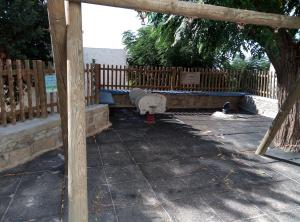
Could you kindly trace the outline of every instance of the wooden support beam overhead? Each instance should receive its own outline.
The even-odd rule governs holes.
[[[206,4],[197,3],[175,0],[71,0],[69,1],[102,5],[116,7],[138,10],[156,12],[196,18],[216,20],[221,21],[234,22],[238,23],[259,25],[268,26],[275,28],[279,28],[300,29],[300,17],[285,16],[283,15],[268,13],[246,10],[232,8],[217,6]]]
[[[67,34],[66,23],[65,8],[64,1],[60,0],[48,0],[48,12],[50,32],[52,44],[52,48],[53,56],[55,67],[55,71],[57,79],[58,92],[60,112],[62,133],[63,146],[65,162],[65,175],[67,175],[68,153],[68,130],[67,95],[67,61],[66,50],[67,40],[66,42]]]
[[[282,124],[291,110],[296,101],[300,98],[300,77],[299,77],[295,84],[294,84],[290,90],[289,94],[286,99],[286,100],[279,111],[277,115],[273,121],[269,129],[265,135],[261,143],[256,151],[256,155],[261,155],[265,154],[265,153],[272,142]]]
[[[68,108],[68,158],[69,156],[68,165],[68,186],[69,208],[69,221],[76,222],[88,222],[87,190],[87,180],[86,145],[86,129],[85,102],[84,79],[83,47],[82,38],[82,24],[81,3],[69,2],[69,14],[67,34],[67,86]]]

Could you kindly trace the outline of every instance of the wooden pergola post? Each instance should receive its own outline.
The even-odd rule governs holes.
[[[88,222],[87,190],[87,175],[86,152],[86,130],[85,107],[84,80],[83,46],[82,37],[82,26],[81,3],[69,2],[69,25],[67,31],[67,87],[68,109],[68,151],[69,155],[68,172],[68,185],[69,207],[69,221],[76,222]]]
[[[257,156],[258,155],[264,155],[276,135],[282,124],[291,110],[296,101],[300,98],[300,77],[299,77],[295,84],[291,87],[290,91],[286,99],[278,113],[272,123],[269,129],[265,135],[261,143],[256,151]]]
[[[55,66],[55,71],[57,79],[58,92],[60,112],[63,146],[65,162],[65,176],[68,172],[67,168],[68,160],[68,124],[67,101],[67,66],[66,57],[67,31],[64,1],[58,0],[48,0],[48,13],[50,32],[52,44],[52,48],[53,58]]]
[[[69,221],[76,222],[88,222],[87,192],[86,145],[86,130],[85,107],[84,82],[83,48],[82,39],[82,28],[81,3],[69,3],[69,25],[68,30],[66,25],[65,6],[63,0],[48,0],[48,12],[53,54],[57,78],[60,108],[60,113],[62,124],[62,130],[64,145],[66,145],[65,154],[66,162],[68,167],[66,173],[68,172],[68,189],[69,211]]]

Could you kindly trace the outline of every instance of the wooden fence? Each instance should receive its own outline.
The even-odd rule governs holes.
[[[86,104],[87,106],[99,103],[99,89],[129,89],[137,87],[152,90],[174,90],[197,91],[241,92],[248,92],[252,94],[276,99],[277,81],[276,74],[267,72],[255,71],[249,71],[243,72],[239,71],[221,70],[197,68],[161,67],[133,67],[93,64],[87,64],[85,67],[85,84]],[[0,119],[1,125],[5,126],[9,123],[14,124],[19,121],[23,121],[37,117],[46,118],[49,113],[59,112],[59,106],[57,92],[46,93],[45,76],[54,74],[53,64],[49,63],[45,64],[42,60],[24,61],[17,60],[15,61],[8,60],[4,61],[0,61]]]
[[[99,65],[99,69],[100,83],[101,88],[106,89],[129,89],[137,87],[139,88],[157,90],[169,90],[210,91],[239,91],[241,82],[242,75],[238,72],[232,72],[225,70],[221,70],[197,68],[160,67],[133,67],[119,66]]]
[[[274,99],[277,99],[277,76],[275,72],[259,71],[246,71],[244,74],[244,81],[242,90],[251,94]]]
[[[103,89],[129,89],[137,87],[140,88],[154,90],[176,90],[199,91],[239,92],[248,92],[252,94],[272,98],[276,98],[277,82],[276,74],[264,71],[245,71],[219,70],[214,69],[192,68],[164,67],[131,67],[121,66],[97,65],[96,76],[100,75],[99,80],[100,81],[99,86]]]
[[[45,76],[54,74],[54,70],[53,66],[50,62],[46,64],[40,60],[28,61],[30,60],[22,61],[18,60],[14,61],[8,60],[4,61],[0,60],[0,118],[1,125],[5,126],[9,123],[14,124],[19,121],[24,121],[27,119],[31,119],[38,117],[46,118],[51,113],[59,112],[59,106],[57,92],[46,92],[45,80]],[[95,87],[97,86],[94,82],[98,79],[95,75],[94,66],[90,65],[87,65],[85,71],[86,106],[98,103],[99,96]]]

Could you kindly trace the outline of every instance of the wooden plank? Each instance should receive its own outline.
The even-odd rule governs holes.
[[[67,55],[68,91],[68,137],[69,138],[68,143],[69,158],[68,169],[69,176],[68,177],[69,217],[69,221],[76,222],[88,222],[87,187],[87,175],[86,152],[86,126],[85,111],[84,78],[83,48],[82,37],[82,27],[81,4],[70,2],[69,5],[69,24],[67,32]]]
[[[86,71],[85,76],[86,82],[85,86],[86,84],[86,105],[89,106],[90,104],[90,85],[91,85],[90,81],[91,83],[90,78],[90,71],[89,64],[86,64]]]
[[[110,89],[110,67],[108,64],[107,67],[106,71],[107,77],[107,89]]]
[[[114,84],[115,86],[114,81],[114,65],[111,65],[110,74],[111,81],[110,79],[111,90],[112,89],[114,89]]]
[[[48,12],[48,16],[52,48],[53,57],[57,82],[57,90],[58,88],[57,97],[58,101],[57,110],[60,114],[62,133],[63,148],[64,152],[65,166],[65,175],[68,175],[68,129],[67,96],[67,66],[66,47],[67,35],[66,30],[67,28],[65,10],[65,1],[59,0],[47,0]]]
[[[11,123],[15,125],[16,123],[16,106],[14,90],[14,79],[12,73],[12,63],[10,59],[6,60],[7,71],[8,75],[8,86],[10,107],[10,111]]]
[[[259,86],[260,92],[260,96],[263,96],[263,76],[261,71],[259,71],[259,75],[260,81]]]
[[[126,72],[125,74],[126,67],[125,66],[121,66],[121,75],[123,80],[121,81],[123,81],[122,88],[120,88],[125,90],[127,86],[126,85]]]
[[[116,65],[115,76],[114,81],[115,79],[115,89],[118,89],[120,84],[118,76],[119,72],[119,67],[120,66]]]
[[[6,106],[6,104],[5,100],[6,100],[4,92],[4,88],[3,73],[4,70],[3,67],[2,59],[0,59],[0,98],[1,114],[1,122],[2,126],[6,126],[7,124]]]
[[[103,83],[103,89],[106,89],[106,78],[105,69],[105,65],[104,63],[102,69]]]
[[[28,116],[30,120],[33,119],[32,101],[32,78],[31,73],[29,60],[25,60],[26,79],[27,89],[27,95],[28,111]]]
[[[118,84],[117,85],[117,89],[119,89],[119,91],[122,87],[122,66],[120,66],[122,65],[118,66],[116,78],[117,78],[117,82]]]
[[[38,82],[38,86],[40,98],[41,113],[41,117],[44,118],[46,118],[48,115],[47,108],[46,103],[47,105],[46,90],[45,86],[44,69],[43,61],[39,60],[37,62],[37,68]]]
[[[158,1],[146,0],[128,0],[124,1],[114,0],[72,0],[70,1],[110,6],[114,7],[118,7],[137,10],[142,11],[148,11],[162,13],[173,14],[188,17],[204,19],[209,19],[219,21],[223,21],[247,24],[260,25],[274,27],[296,29],[300,29],[300,19],[297,17],[288,16],[277,14],[261,12],[250,10],[238,9],[227,7],[218,6],[207,4],[201,4],[194,2],[189,2],[173,0],[162,0]]]
[[[40,117],[41,113],[40,106],[40,101],[39,88],[37,69],[37,61],[35,60],[31,61],[33,62],[33,73],[34,81],[35,97],[35,106],[37,107],[36,112],[36,117]]]
[[[21,121],[25,121],[25,117],[24,104],[24,97],[23,84],[22,71],[21,62],[20,60],[16,60],[17,76],[17,84],[19,95],[19,99],[20,115],[20,119]]]
[[[99,94],[101,83],[101,75],[100,77],[101,69],[101,65],[99,64],[95,64],[95,104],[99,104],[100,102],[100,92]]]
[[[54,92],[50,92],[49,95],[50,93],[50,102],[49,100],[50,104],[50,112],[53,114],[55,112],[54,108],[55,110],[54,99]],[[48,71],[49,73],[53,73],[53,71],[52,66],[53,66],[51,62],[49,60],[48,65]],[[48,108],[48,104],[47,102],[47,106]]]

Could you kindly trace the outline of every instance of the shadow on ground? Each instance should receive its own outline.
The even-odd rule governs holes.
[[[217,119],[204,112],[174,112],[159,116],[155,125],[149,126],[135,112],[128,110],[119,110],[112,113],[112,128],[87,140],[89,221],[144,221],[181,221],[185,222],[194,221],[300,221],[300,168],[277,159],[257,157],[253,154],[258,143],[268,127],[270,120],[256,115],[237,114],[234,119]],[[63,166],[63,154],[59,151],[51,151],[28,163],[0,174],[0,213],[1,221],[67,221],[67,192],[64,187]]]

